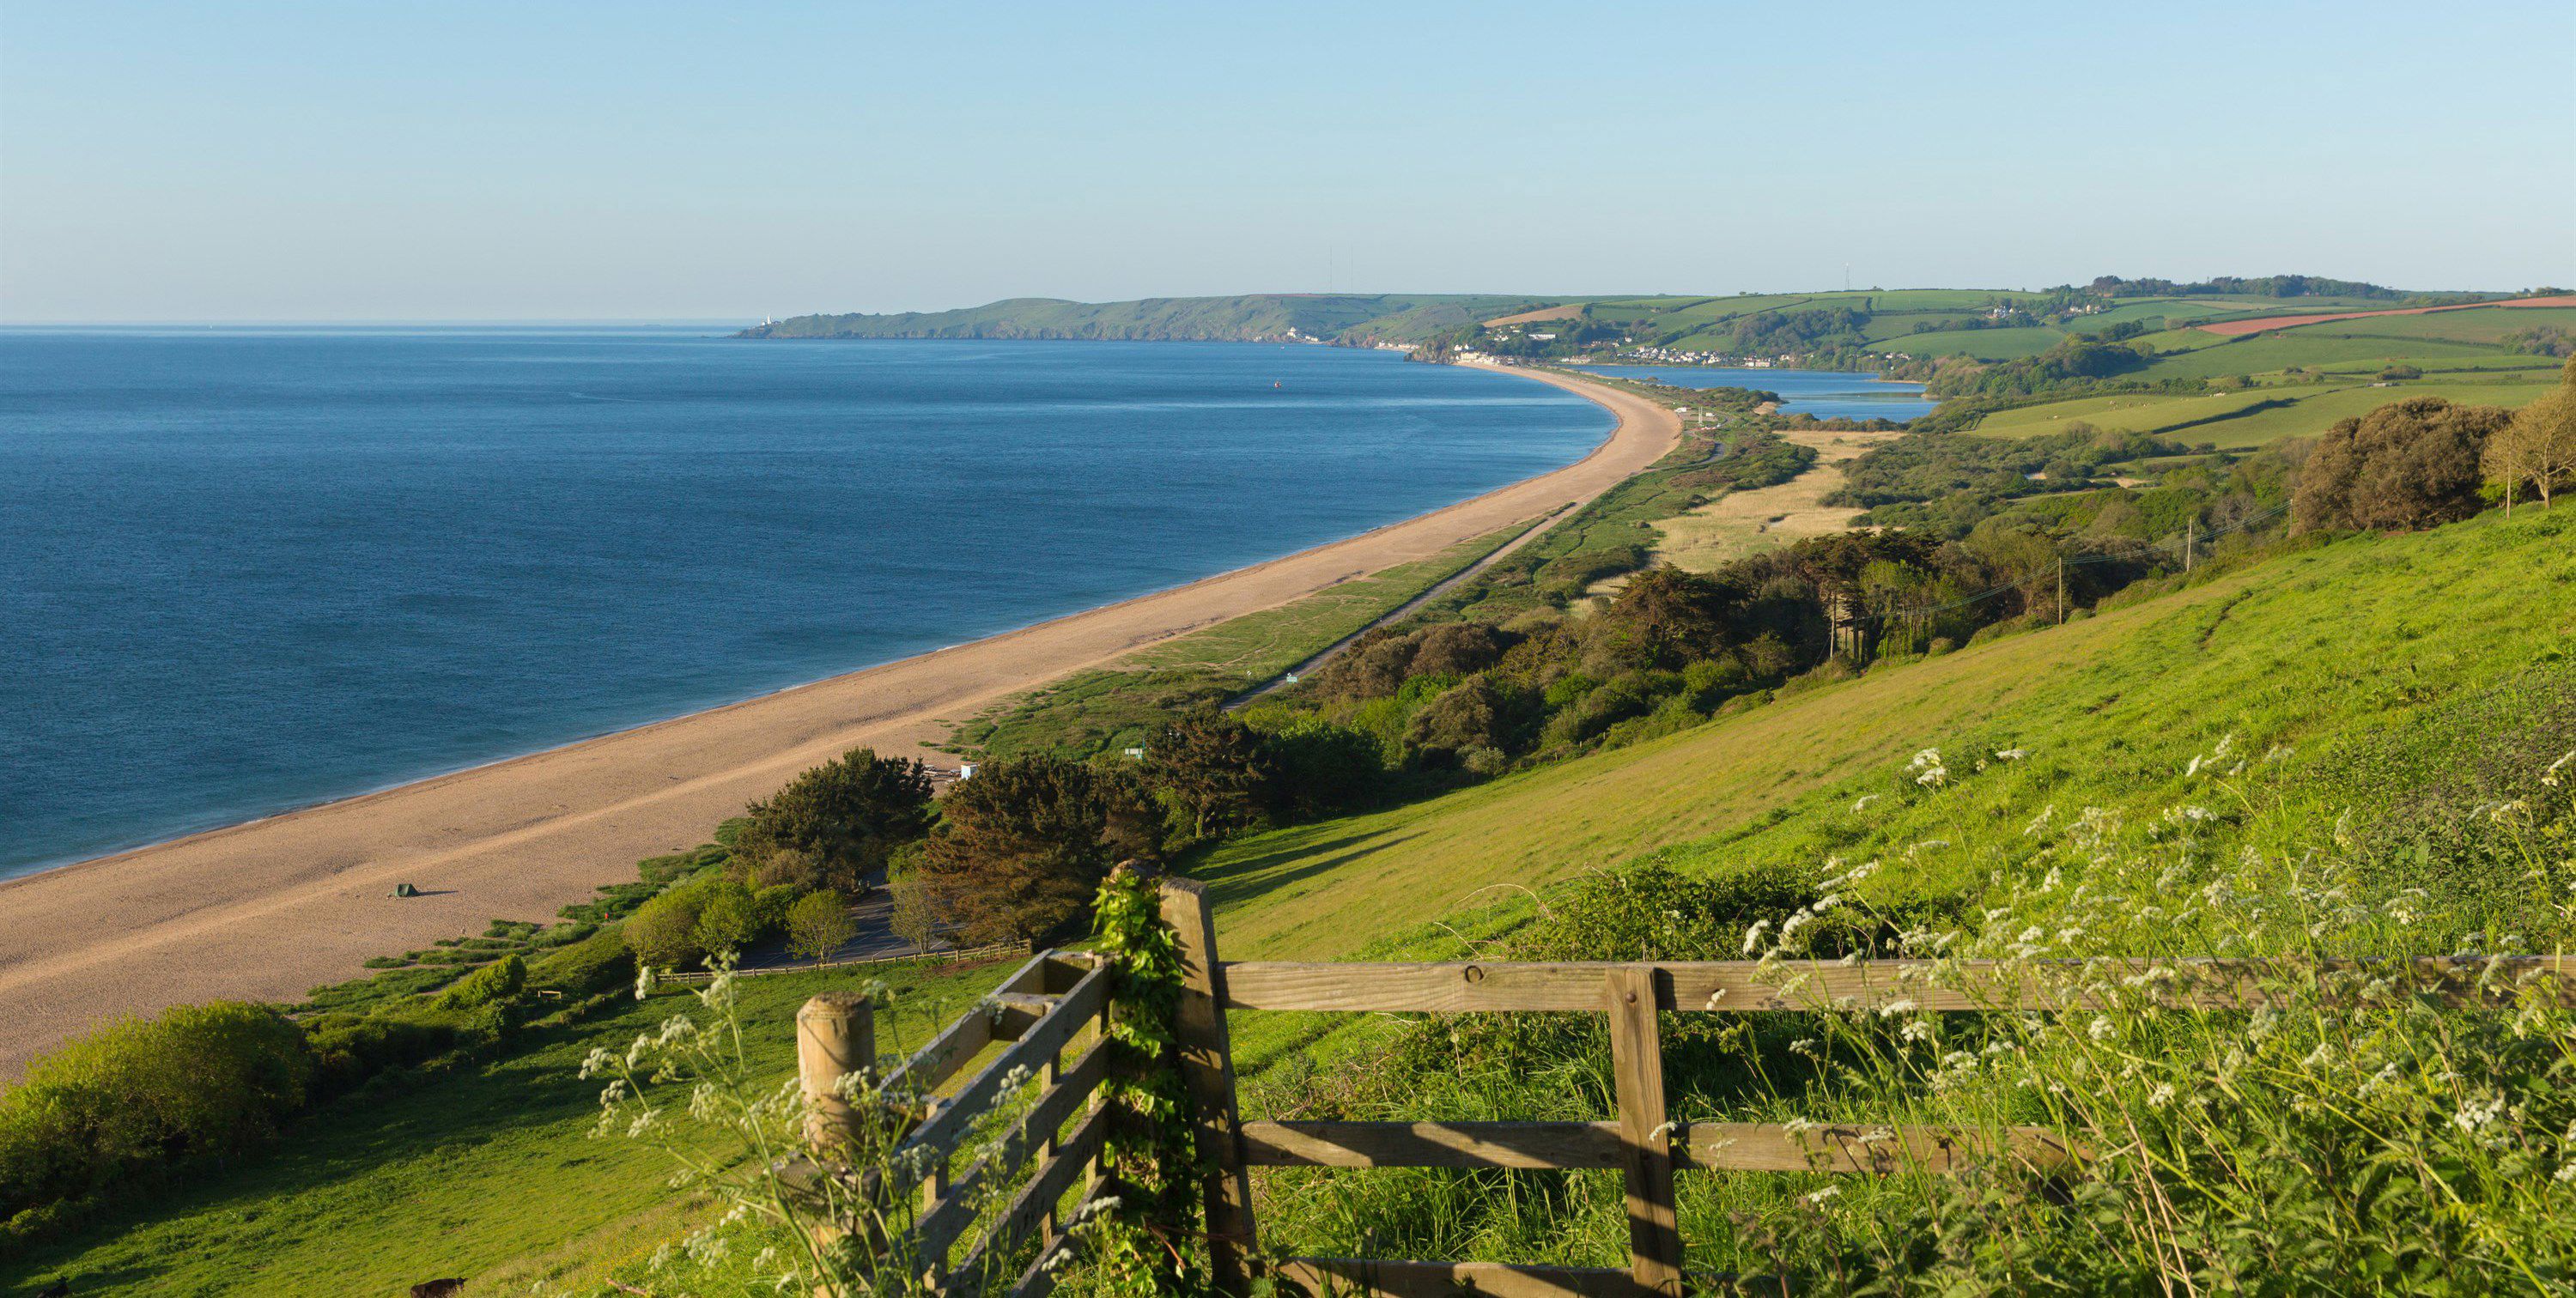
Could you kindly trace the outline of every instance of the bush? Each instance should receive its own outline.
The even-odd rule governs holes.
[[[623,924],[623,938],[639,964],[674,970],[692,968],[702,961],[706,952],[697,931],[705,898],[705,889],[694,885],[670,890],[646,902]]]
[[[270,1008],[239,1002],[176,1006],[153,1019],[117,1022],[33,1062],[21,1084],[0,1097],[0,1220],[97,1191],[148,1166],[193,1155],[238,1153],[271,1138],[279,1122],[305,1105],[316,1062],[302,1030]]]
[[[456,1046],[458,1038],[454,1024],[382,1015],[332,1014],[305,1021],[304,1030],[315,1061],[313,1088],[317,1096],[344,1093],[389,1070],[416,1065],[446,1053]]]
[[[849,913],[847,905],[840,897],[827,891],[817,891],[798,899],[787,911],[785,919],[789,950],[794,954],[820,962],[857,934],[857,926]]]
[[[468,1009],[506,1003],[518,997],[526,985],[528,970],[523,957],[513,953],[468,975],[439,994],[433,1004],[440,1009]]]
[[[577,942],[547,953],[529,965],[528,984],[533,987],[550,989],[576,996],[607,990],[633,980],[635,958],[627,945],[622,927],[613,925],[599,929]]]
[[[755,893],[739,882],[727,878],[710,885],[706,890],[692,934],[696,946],[706,957],[735,956],[761,936],[766,927]]]

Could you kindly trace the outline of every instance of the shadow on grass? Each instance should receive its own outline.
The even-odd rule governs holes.
[[[1220,907],[1244,904],[1320,874],[1330,872],[1407,842],[1420,831],[1399,833],[1389,830],[1374,830],[1314,841],[1305,835],[1288,834],[1260,853],[1211,868],[1204,858],[1191,866],[1192,875],[1207,883],[1211,902]]]

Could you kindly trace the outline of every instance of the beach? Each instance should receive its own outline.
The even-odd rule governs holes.
[[[313,986],[358,975],[365,960],[480,931],[494,918],[543,921],[602,885],[632,880],[637,859],[696,846],[717,824],[805,769],[855,747],[925,757],[954,725],[1019,691],[1227,619],[1281,605],[1341,581],[1430,557],[1456,544],[1591,498],[1670,452],[1680,436],[1676,416],[1646,400],[1559,375],[1512,371],[1577,393],[1610,409],[1618,423],[1603,444],[1579,462],[1386,527],[1263,563],[993,637],[517,758],[0,883],[0,1079],[18,1076],[31,1056],[115,1016],[210,999],[298,1000]],[[391,897],[406,882],[424,895]]]

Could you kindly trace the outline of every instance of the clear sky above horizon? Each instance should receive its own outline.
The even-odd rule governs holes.
[[[1737,292],[1855,285],[2033,287],[2092,278],[2305,272],[2431,289],[2576,283],[2576,4],[2401,4],[1392,6],[676,4],[198,5],[94,1],[0,9],[0,321],[742,318],[816,311],[930,309],[1023,295],[1092,299],[1270,291]]]

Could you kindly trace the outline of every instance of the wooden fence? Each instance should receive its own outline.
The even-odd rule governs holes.
[[[1625,1179],[1630,1259],[1626,1269],[1471,1262],[1302,1257],[1279,1260],[1281,1278],[1314,1292],[1436,1298],[1469,1290],[1501,1298],[1672,1298],[1688,1286],[1673,1194],[1676,1171],[1941,1173],[2002,1159],[2046,1171],[2084,1157],[2045,1128],[2025,1127],[1994,1134],[1916,1127],[1669,1122],[1656,1016],[1883,1007],[1902,1001],[1929,1011],[2076,1010],[2092,1003],[2081,993],[2031,990],[1994,962],[1885,960],[1801,967],[1793,990],[1752,962],[1223,963],[1201,885],[1178,879],[1164,884],[1163,914],[1179,934],[1187,977],[1177,1022],[1183,1077],[1194,1103],[1211,1268],[1226,1293],[1248,1291],[1247,1253],[1255,1238],[1249,1167],[1619,1169]],[[1076,1184],[1098,1185],[1103,1054],[1096,1044],[1069,1068],[1060,1062],[1070,1042],[1106,1012],[1105,972],[1084,956],[1047,952],[1012,976],[981,1011],[962,1018],[902,1066],[897,1080],[926,1094],[996,1041],[1009,1045],[972,1079],[925,1113],[904,1144],[935,1158],[909,1255],[944,1287],[976,1292],[995,1286],[987,1271],[1036,1236],[1039,1256],[1010,1286],[1011,1298],[1038,1298],[1052,1288],[1050,1267],[1069,1242],[1053,1213]],[[1608,1021],[1617,1115],[1608,1122],[1404,1122],[1240,1121],[1226,1012],[1598,1012]],[[970,1194],[992,1170],[982,1163],[949,1180],[946,1159],[1001,1095],[1006,1075],[1043,1068],[1044,1088],[1009,1133],[1010,1148],[1042,1150],[1027,1184],[953,1266],[952,1248],[979,1213]],[[2460,957],[2344,964],[2459,1003],[2501,1003],[2532,968],[2549,974],[2559,998],[2576,1005],[2576,959]],[[853,1119],[829,1097],[838,1078],[875,1058],[864,1004],[824,995],[799,1013],[800,1059],[806,1090],[825,1104],[824,1126]],[[2159,1003],[2214,1008],[2258,1004],[2287,966],[2258,961],[2158,961],[2171,975]],[[2110,977],[2144,970],[2150,962],[2103,960],[2093,966]]]

